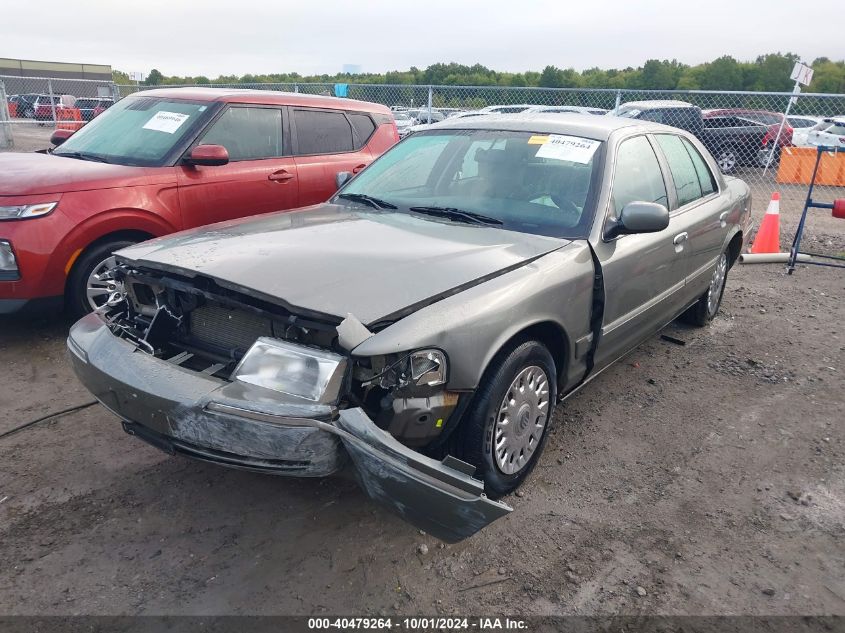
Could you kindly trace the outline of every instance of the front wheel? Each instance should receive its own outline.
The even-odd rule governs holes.
[[[68,280],[66,301],[68,309],[72,316],[79,318],[105,304],[109,299],[117,294],[123,295],[123,285],[114,279],[111,272],[115,264],[114,252],[136,243],[128,240],[114,240],[95,245],[84,252],[76,263]]]
[[[548,438],[548,429],[556,399],[556,371],[554,361],[546,347],[535,340],[527,340],[499,354],[488,369],[461,430],[458,449],[459,457],[477,467],[476,475],[485,482],[485,490],[490,498],[495,499],[514,491],[533,469]]]
[[[682,315],[682,320],[690,324],[702,327],[710,323],[718,313],[721,303],[726,283],[729,267],[728,251],[724,251],[719,258],[711,278],[710,284],[706,292],[699,298],[697,302]]]

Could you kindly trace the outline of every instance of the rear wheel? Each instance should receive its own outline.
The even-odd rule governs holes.
[[[723,174],[729,174],[734,172],[738,164],[738,154],[735,148],[728,146],[720,149],[717,154],[716,158],[718,166]]]
[[[78,259],[72,271],[68,281],[66,298],[68,309],[74,317],[79,318],[105,304],[109,298],[118,294],[123,296],[123,288],[122,283],[116,281],[111,272],[115,264],[115,259],[112,253],[135,243],[129,240],[112,240],[89,247]]]
[[[476,476],[484,480],[486,494],[495,499],[514,491],[530,473],[542,452],[548,437],[548,429],[556,399],[556,372],[554,362],[547,348],[536,340],[526,340],[499,354],[488,369],[460,431],[458,457],[477,467]]]
[[[710,323],[718,313],[722,299],[730,265],[728,251],[724,251],[719,258],[711,278],[710,284],[707,290],[692,307],[687,310],[682,316],[682,320],[690,324],[702,327]]]

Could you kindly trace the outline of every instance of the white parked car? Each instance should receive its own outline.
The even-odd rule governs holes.
[[[508,105],[493,105],[484,107],[479,111],[490,114],[512,114],[524,112],[530,108],[535,107],[531,104],[512,104]]]
[[[807,137],[807,144],[814,146],[824,146],[841,148],[845,148],[845,117],[838,117],[834,118],[827,118],[810,130]]]
[[[818,124],[824,121],[823,117],[799,115],[799,116],[791,115],[786,118],[788,123],[793,129],[792,144],[796,146],[804,146],[808,145],[807,139],[809,131]]]
[[[604,115],[608,113],[607,109],[592,107],[580,106],[560,105],[558,106],[534,106],[524,111],[523,114],[534,114],[538,113],[542,114],[551,113],[579,113],[597,115]]]

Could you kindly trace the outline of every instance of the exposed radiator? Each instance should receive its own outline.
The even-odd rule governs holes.
[[[270,319],[244,311],[216,306],[204,306],[193,310],[190,314],[190,331],[193,337],[203,342],[211,344],[221,348],[232,349],[239,348],[245,352],[260,336],[272,336],[272,323]]]

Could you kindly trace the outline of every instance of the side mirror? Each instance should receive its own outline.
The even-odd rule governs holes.
[[[345,184],[352,178],[352,173],[347,171],[341,171],[336,174],[335,180],[336,188],[339,189]]]
[[[75,130],[61,129],[57,129],[51,134],[50,141],[54,146],[58,146],[62,144],[69,138],[74,134]]]
[[[190,164],[200,166],[220,166],[229,163],[229,154],[225,147],[218,145],[208,144],[206,145],[199,145],[195,147],[184,161]]]
[[[667,208],[661,204],[649,202],[632,202],[624,206],[618,218],[607,225],[605,233],[605,239],[612,239],[620,235],[643,233],[652,233],[661,231],[669,226],[669,213]]]

